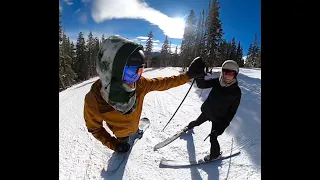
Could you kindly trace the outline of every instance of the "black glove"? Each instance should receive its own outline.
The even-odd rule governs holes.
[[[128,152],[130,148],[130,144],[121,142],[120,142],[116,145],[115,150],[117,152],[124,153]]]
[[[187,72],[186,71],[187,75],[191,78],[189,79],[196,78],[202,77],[206,75],[204,71],[204,69],[206,66],[201,57],[197,57],[190,63],[188,71]]]

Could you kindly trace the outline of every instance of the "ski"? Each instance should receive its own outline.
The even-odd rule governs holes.
[[[158,150],[159,149],[164,147],[172,142],[178,138],[186,132],[185,129],[185,128],[181,130],[177,132],[177,133],[170,137],[159,143],[154,146],[154,151]]]
[[[160,165],[170,167],[182,167],[186,166],[197,165],[214,162],[218,160],[223,160],[240,154],[240,150],[238,149],[234,149],[230,155],[230,151],[222,152],[222,154],[217,158],[210,161],[204,161],[203,158],[198,160],[193,161],[183,160],[174,160],[164,159],[166,158],[161,159],[160,164]]]
[[[142,138],[143,134],[148,128],[150,124],[150,120],[147,118],[142,118],[139,123],[139,131],[129,137],[129,142],[128,142],[130,145],[131,146],[129,151],[125,153],[121,153],[115,152],[113,153],[111,158],[108,161],[108,165],[106,171],[108,173],[115,173],[124,161],[124,160],[128,158],[128,156],[131,152],[132,149],[137,142]]]

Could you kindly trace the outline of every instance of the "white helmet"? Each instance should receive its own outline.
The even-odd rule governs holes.
[[[226,69],[235,71],[238,75],[239,72],[239,67],[237,63],[235,61],[231,60],[226,60],[222,65],[222,69]]]
[[[220,73],[219,82],[222,87],[226,87],[230,86],[236,82],[236,77],[239,72],[239,67],[237,63],[235,61],[231,60],[226,60],[222,65],[222,70],[225,69],[235,71],[236,73],[235,77],[233,81],[229,83],[228,84],[224,82],[223,78],[223,74],[222,72]]]

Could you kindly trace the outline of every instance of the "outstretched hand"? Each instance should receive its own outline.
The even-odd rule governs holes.
[[[191,78],[189,79],[196,78],[202,77],[206,75],[205,72],[204,68],[206,67],[205,63],[204,63],[202,58],[201,57],[197,57],[190,63],[189,68],[187,72],[187,75]]]

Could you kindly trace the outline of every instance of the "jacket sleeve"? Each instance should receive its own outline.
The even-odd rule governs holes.
[[[162,91],[182,85],[188,82],[190,82],[190,80],[189,76],[185,73],[182,74],[168,77],[164,77],[152,78],[151,79],[142,77],[140,82],[139,85],[143,88],[146,93],[153,91]]]
[[[241,97],[241,95],[240,95],[229,108],[228,112],[225,118],[214,126],[217,126],[214,128],[216,131],[217,135],[221,135],[229,125],[237,111],[238,107],[240,103]]]
[[[216,79],[213,79],[205,80],[204,77],[200,77],[202,78],[197,78],[196,81],[197,87],[201,89],[204,89],[213,87],[215,83],[214,84],[215,80]]]
[[[91,94],[87,94],[85,98],[84,109],[84,117],[87,129],[92,135],[104,145],[111,149],[112,150],[114,150],[118,142],[118,140],[110,135],[105,129],[103,126],[103,120],[99,112],[97,103],[93,96]]]

